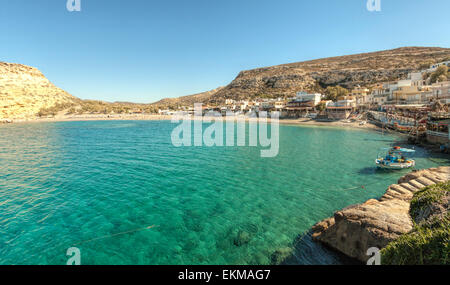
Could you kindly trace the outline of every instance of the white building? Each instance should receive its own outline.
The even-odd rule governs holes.
[[[445,65],[449,67],[450,67],[450,61],[445,61],[440,63],[439,63],[429,66],[431,67],[427,70],[425,71],[429,72],[433,72],[437,70],[437,68],[443,65]]]
[[[357,102],[355,97],[353,96],[345,96],[344,97],[340,97],[337,101],[328,105],[328,107],[348,107],[352,108],[356,107]]]
[[[424,80],[423,79],[423,73],[421,72],[413,72],[408,74],[408,80],[411,80],[411,85],[414,86],[420,87],[426,85]]]
[[[444,81],[446,82],[441,82],[435,83],[431,86],[433,97],[441,102],[441,103],[446,104],[450,104],[450,81]]]
[[[368,98],[369,104],[378,105],[384,105],[387,100],[389,95],[390,94],[386,92],[386,86],[384,85],[378,85],[372,89],[372,91],[368,96]]]
[[[235,104],[236,101],[232,99],[226,99],[225,102],[226,105],[231,105]]]
[[[322,98],[322,94],[317,93],[311,94],[302,91],[297,93],[295,99],[293,100],[299,103],[313,102],[315,106],[319,104]]]

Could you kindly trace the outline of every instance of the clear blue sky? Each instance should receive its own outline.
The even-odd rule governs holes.
[[[325,57],[395,48],[403,46],[431,46],[450,47],[450,0],[381,0],[382,12],[369,12],[366,8],[366,0],[147,0],[81,0],[82,11],[69,13],[66,9],[66,0],[0,0],[0,61],[20,63],[37,67],[56,85],[81,98],[114,101],[152,102],[164,97],[176,97],[204,91],[228,84],[242,70]]]

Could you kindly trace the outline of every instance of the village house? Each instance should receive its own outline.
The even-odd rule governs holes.
[[[329,119],[333,119],[338,120],[348,119],[352,112],[354,112],[356,108],[356,98],[353,96],[344,96],[339,98],[338,97],[338,101],[330,104],[326,107],[326,112]]]
[[[431,89],[432,89],[433,97],[437,100],[438,100],[443,104],[450,104],[450,81],[446,81],[444,82],[440,82],[432,84]]]
[[[449,67],[450,67],[450,61],[446,61],[438,63],[437,63],[430,66],[430,68],[425,72],[433,72],[437,70],[440,66],[445,65]]]
[[[427,140],[432,143],[443,145],[450,143],[450,132],[449,128],[450,124],[450,114],[447,110],[447,112],[430,112],[428,117],[427,124]]]
[[[225,105],[233,105],[237,102],[235,100],[231,99],[226,99],[225,101]]]
[[[358,85],[354,88],[353,88],[351,92],[351,96],[358,98],[359,97],[363,97],[368,95],[370,91],[368,88],[362,87]]]
[[[293,118],[303,117],[307,116],[310,112],[315,112],[315,107],[321,102],[322,94],[316,93],[311,94],[306,92],[298,92],[295,98],[288,102],[286,107],[283,110],[283,116],[286,117],[295,117]]]
[[[420,87],[414,86],[402,86],[394,91],[390,101],[388,102],[391,104],[429,104],[429,99],[432,95],[431,89],[424,86]]]
[[[276,100],[278,101],[274,102],[274,108],[276,111],[280,111],[284,108],[285,108],[287,104],[286,105],[286,101],[282,100]]]
[[[159,109],[158,112],[159,115],[170,116],[175,114],[175,111],[169,110],[170,109],[163,110]]]
[[[370,100],[371,99],[369,95],[370,91],[369,89],[364,87],[358,86],[356,86],[351,92],[351,96],[355,98],[357,106],[360,107],[369,107],[371,103]]]
[[[423,80],[423,73],[421,72],[413,72],[408,74],[408,80],[411,80],[411,85],[414,86],[420,87],[426,85],[425,80]]]
[[[388,95],[385,91],[384,85],[383,84],[379,84],[372,88],[372,92],[367,96],[367,101],[369,102],[370,106],[380,106],[384,104],[387,101]]]

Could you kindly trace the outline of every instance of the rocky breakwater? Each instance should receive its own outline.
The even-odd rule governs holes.
[[[450,167],[440,167],[425,170],[415,171],[406,175],[399,179],[398,184],[390,185],[385,194],[378,200],[373,199],[361,204],[348,207],[335,213],[333,217],[323,220],[312,227],[312,236],[315,241],[319,241],[336,250],[350,257],[366,262],[369,257],[366,251],[373,246],[382,249],[402,235],[410,232],[413,228],[413,223],[409,214],[411,200],[416,192],[430,185],[438,183],[445,182],[450,180]]]

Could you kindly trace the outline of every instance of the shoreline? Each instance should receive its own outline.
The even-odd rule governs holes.
[[[14,120],[11,124],[41,123],[64,122],[73,122],[96,121],[171,121],[174,116],[166,115],[83,115],[79,116],[57,116],[53,118],[46,118],[24,119]],[[357,121],[353,122],[347,121],[317,121],[313,119],[305,118],[299,118],[297,119],[279,119],[279,123],[283,125],[301,126],[324,127],[333,127],[353,129],[357,129],[381,131],[381,128],[369,122],[361,126]],[[250,118],[236,117],[236,121],[250,121]],[[270,123],[271,119],[267,117],[267,122]],[[400,135],[403,133],[393,132]],[[224,122],[228,119],[224,118]],[[255,120],[260,121],[257,118]]]

